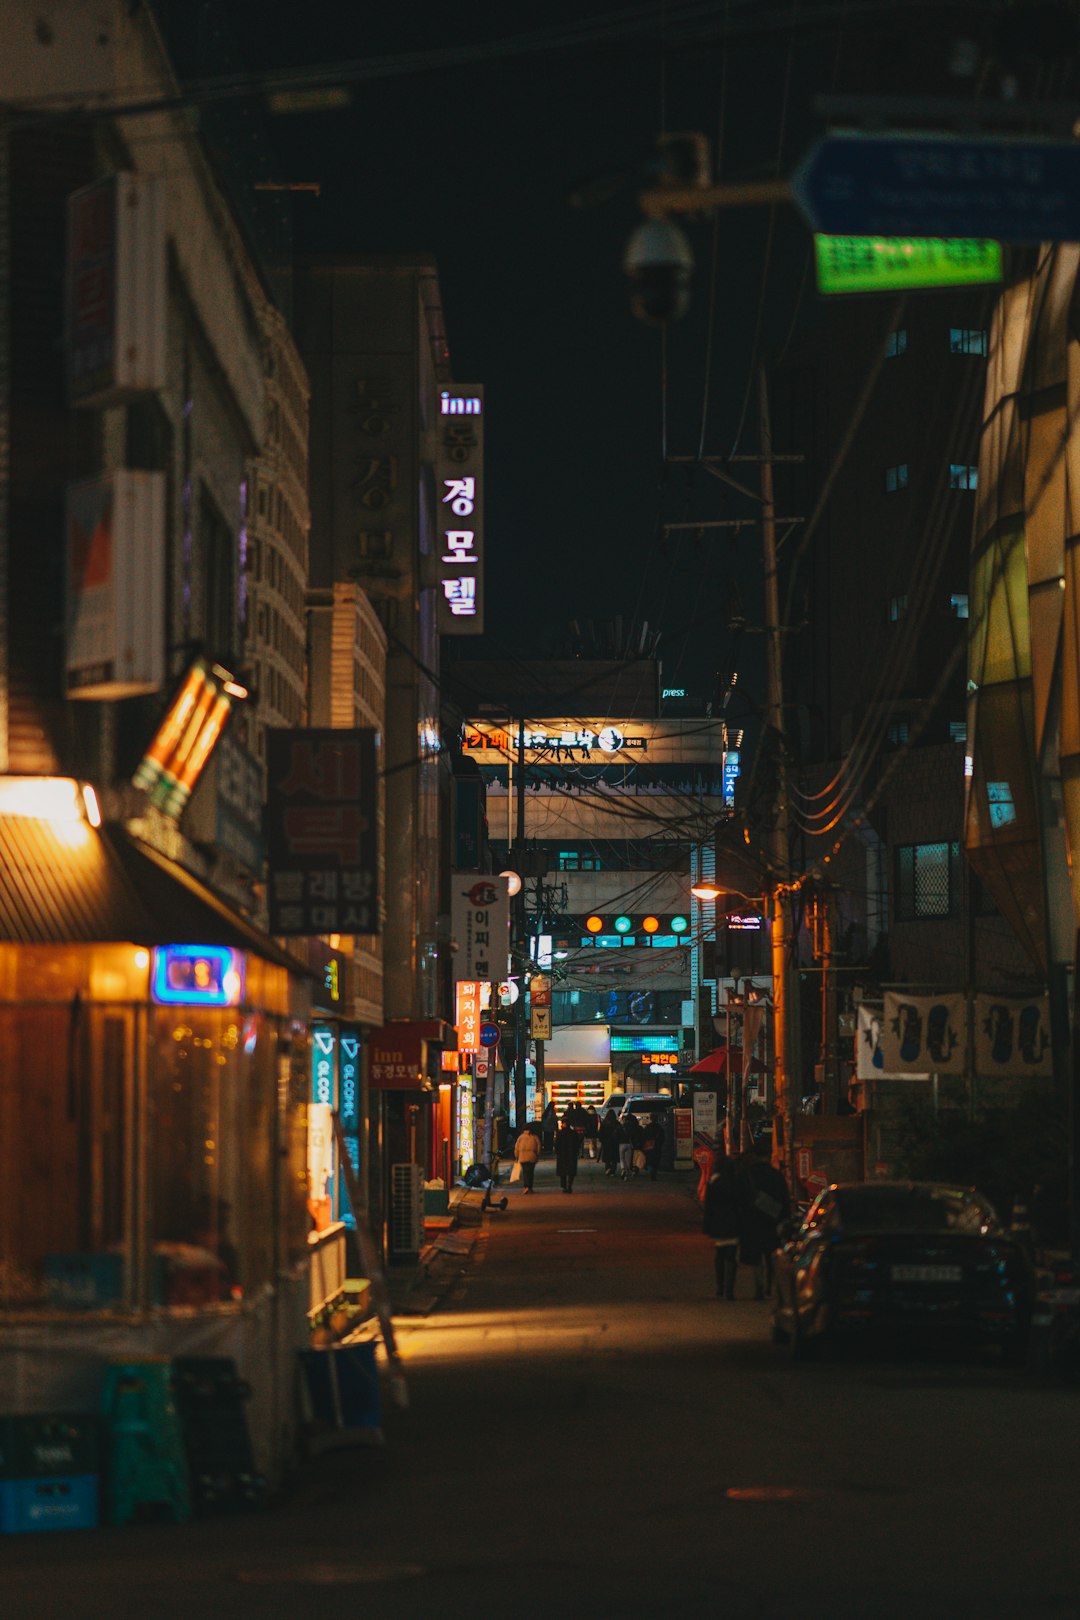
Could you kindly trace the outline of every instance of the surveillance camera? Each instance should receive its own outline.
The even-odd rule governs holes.
[[[680,228],[663,218],[647,220],[636,228],[628,242],[624,259],[624,270],[631,280],[631,310],[637,318],[649,324],[663,324],[684,314],[689,303],[689,285],[694,262],[690,244]]]

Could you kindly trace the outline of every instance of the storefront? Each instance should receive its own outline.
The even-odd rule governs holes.
[[[307,1105],[310,1085],[309,980],[303,967],[182,869],[114,828],[95,828],[82,818],[0,816],[0,1380],[8,1410],[95,1409],[105,1362],[130,1355],[199,1353],[233,1356],[253,1387],[251,1422],[261,1468],[278,1473],[292,1444],[295,1351],[305,1340],[307,1295]]]

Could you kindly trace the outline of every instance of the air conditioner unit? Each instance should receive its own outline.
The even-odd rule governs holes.
[[[389,1244],[391,1259],[403,1259],[418,1256],[423,1243],[423,1172],[420,1166],[409,1163],[398,1163],[391,1166],[391,1196]]]

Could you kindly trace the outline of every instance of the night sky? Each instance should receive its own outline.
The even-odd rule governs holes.
[[[488,636],[467,646],[468,654],[542,654],[564,649],[571,619],[601,627],[616,618],[661,629],[665,680],[707,700],[732,657],[726,622],[734,581],[750,618],[759,616],[757,535],[689,534],[664,542],[662,522],[745,514],[747,508],[706,475],[661,474],[665,421],[661,335],[631,317],[621,262],[627,238],[640,217],[635,199],[659,129],[702,129],[715,145],[722,128],[724,179],[787,174],[809,138],[808,89],[827,81],[834,43],[828,36],[798,35],[789,59],[791,9],[729,0],[712,5],[619,8],[601,42],[559,52],[508,54],[481,65],[429,66],[441,48],[527,36],[582,22],[578,5],[375,8],[268,6],[249,0],[219,0],[203,13],[202,71],[224,66],[220,24],[232,28],[232,66],[268,70],[418,52],[422,65],[403,74],[354,85],[348,110],[266,119],[261,103],[237,104],[231,115],[262,126],[277,179],[320,182],[323,194],[291,201],[295,251],[432,252],[437,256],[455,380],[487,385]],[[704,436],[705,454],[727,454],[736,442],[754,352],[774,355],[813,306],[812,291],[800,300],[811,237],[793,209],[727,211],[718,223],[711,361],[706,378],[714,231],[708,219],[687,223],[697,262],[691,312],[667,337],[666,443],[670,454],[696,454]],[[757,16],[759,36],[731,48],[679,35],[687,12],[713,28]],[[751,400],[739,449],[756,450],[756,407]],[[582,187],[604,200],[573,206]],[[646,19],[644,35],[622,31],[635,18]],[[753,659],[741,690],[754,697]]]

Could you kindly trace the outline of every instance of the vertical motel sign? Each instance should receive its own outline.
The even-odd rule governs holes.
[[[321,728],[267,731],[270,932],[278,936],[378,933],[377,854],[376,733],[370,729]]]
[[[477,635],[484,631],[483,563],[484,559],[484,388],[479,385],[451,385],[440,392],[436,473],[436,528],[438,579],[438,628],[440,634]]]

